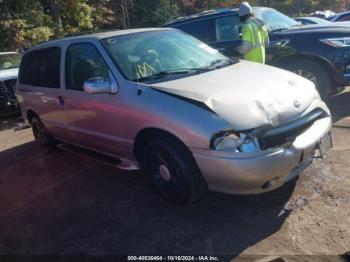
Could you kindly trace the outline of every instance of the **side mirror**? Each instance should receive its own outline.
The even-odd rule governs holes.
[[[85,82],[83,87],[85,92],[91,94],[102,94],[107,93],[111,94],[115,94],[119,91],[118,85],[114,77],[110,71],[109,73],[109,79],[106,79],[102,77],[98,77],[89,79]]]
[[[93,78],[89,79],[85,82],[83,87],[85,92],[91,94],[97,94],[110,93],[111,89],[111,85],[109,81],[101,77],[95,77],[97,78]]]

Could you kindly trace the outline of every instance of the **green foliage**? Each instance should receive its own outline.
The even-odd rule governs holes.
[[[95,31],[109,29],[116,29],[159,26],[176,17],[187,15],[211,9],[229,7],[237,7],[242,0],[117,0],[0,0],[0,51],[9,50],[22,50],[43,41],[63,37],[68,34],[77,34],[88,31]],[[308,14],[317,10],[323,10],[330,9],[338,11],[343,10],[349,1],[343,0],[248,0],[252,5],[273,7],[291,16],[296,16],[304,14]]]
[[[46,26],[39,26],[41,27],[36,27],[32,29],[25,32],[24,36],[31,45],[33,45],[37,44],[41,42],[48,41],[54,34],[53,30],[50,27]]]
[[[26,30],[28,27],[28,25],[25,20],[21,19],[8,19],[10,20],[5,20],[0,22],[0,46],[1,50],[16,49],[18,49],[25,44],[25,34]]]
[[[70,33],[70,34],[74,33],[78,33],[79,31],[83,31],[88,30],[93,28],[92,12],[93,8],[84,0],[78,0],[72,1],[66,1],[61,10],[62,16],[65,26],[66,32]]]
[[[151,0],[153,1],[145,0],[137,0],[135,6],[136,4],[136,16],[141,18],[133,25],[136,27],[145,27],[160,26],[170,19],[176,18],[178,15],[178,9],[176,5],[170,5],[168,0]]]

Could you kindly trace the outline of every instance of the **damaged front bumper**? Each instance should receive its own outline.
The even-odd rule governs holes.
[[[296,137],[292,144],[287,147],[266,150],[258,153],[239,153],[197,149],[192,148],[193,155],[199,167],[211,190],[224,193],[235,194],[258,194],[274,190],[280,187],[297,176],[311,164],[314,157],[318,150],[321,139],[329,134],[332,126],[332,120],[329,115],[316,121],[304,132]]]

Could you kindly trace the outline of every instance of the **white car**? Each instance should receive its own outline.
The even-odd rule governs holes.
[[[18,104],[16,100],[15,93],[15,89],[17,81],[18,73],[18,69],[21,59],[21,55],[15,52],[0,52],[0,113],[5,113],[5,114],[13,112],[18,110]]]

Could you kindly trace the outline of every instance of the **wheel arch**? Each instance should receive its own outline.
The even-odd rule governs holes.
[[[184,148],[192,155],[192,153],[186,144],[178,137],[172,133],[166,130],[158,128],[146,128],[141,130],[140,130],[136,136],[133,147],[133,154],[136,160],[140,163],[142,163],[143,159],[143,154],[144,150],[149,142],[153,139],[161,138],[166,140],[167,141],[175,141]]]
[[[137,134],[136,139],[134,145],[134,155],[135,157],[147,173],[152,174],[150,173],[149,164],[151,162],[144,162],[144,155],[145,149],[148,150],[150,145],[151,146],[155,144],[148,144],[155,139],[160,142],[164,141],[167,146],[174,150],[172,156],[177,155],[176,159],[182,162],[181,167],[186,169],[187,175],[183,178],[188,182],[184,182],[188,185],[186,187],[189,192],[187,199],[182,199],[179,205],[186,205],[194,202],[202,197],[202,196],[208,188],[208,184],[201,171],[191,151],[187,145],[180,139],[175,135],[168,131],[162,129],[154,128],[147,128],[142,130]]]
[[[34,117],[38,117],[38,115],[39,114],[35,113],[35,111],[29,108],[30,109],[27,109],[26,113],[26,117],[28,121],[28,122],[30,125],[33,118]]]
[[[318,63],[326,69],[333,84],[336,82],[335,75],[335,71],[336,71],[332,64],[327,60],[324,58],[313,55],[307,54],[294,54],[292,55],[280,58],[273,63],[275,66],[283,68],[289,63],[293,61],[293,62],[299,60],[310,60],[314,62]]]

